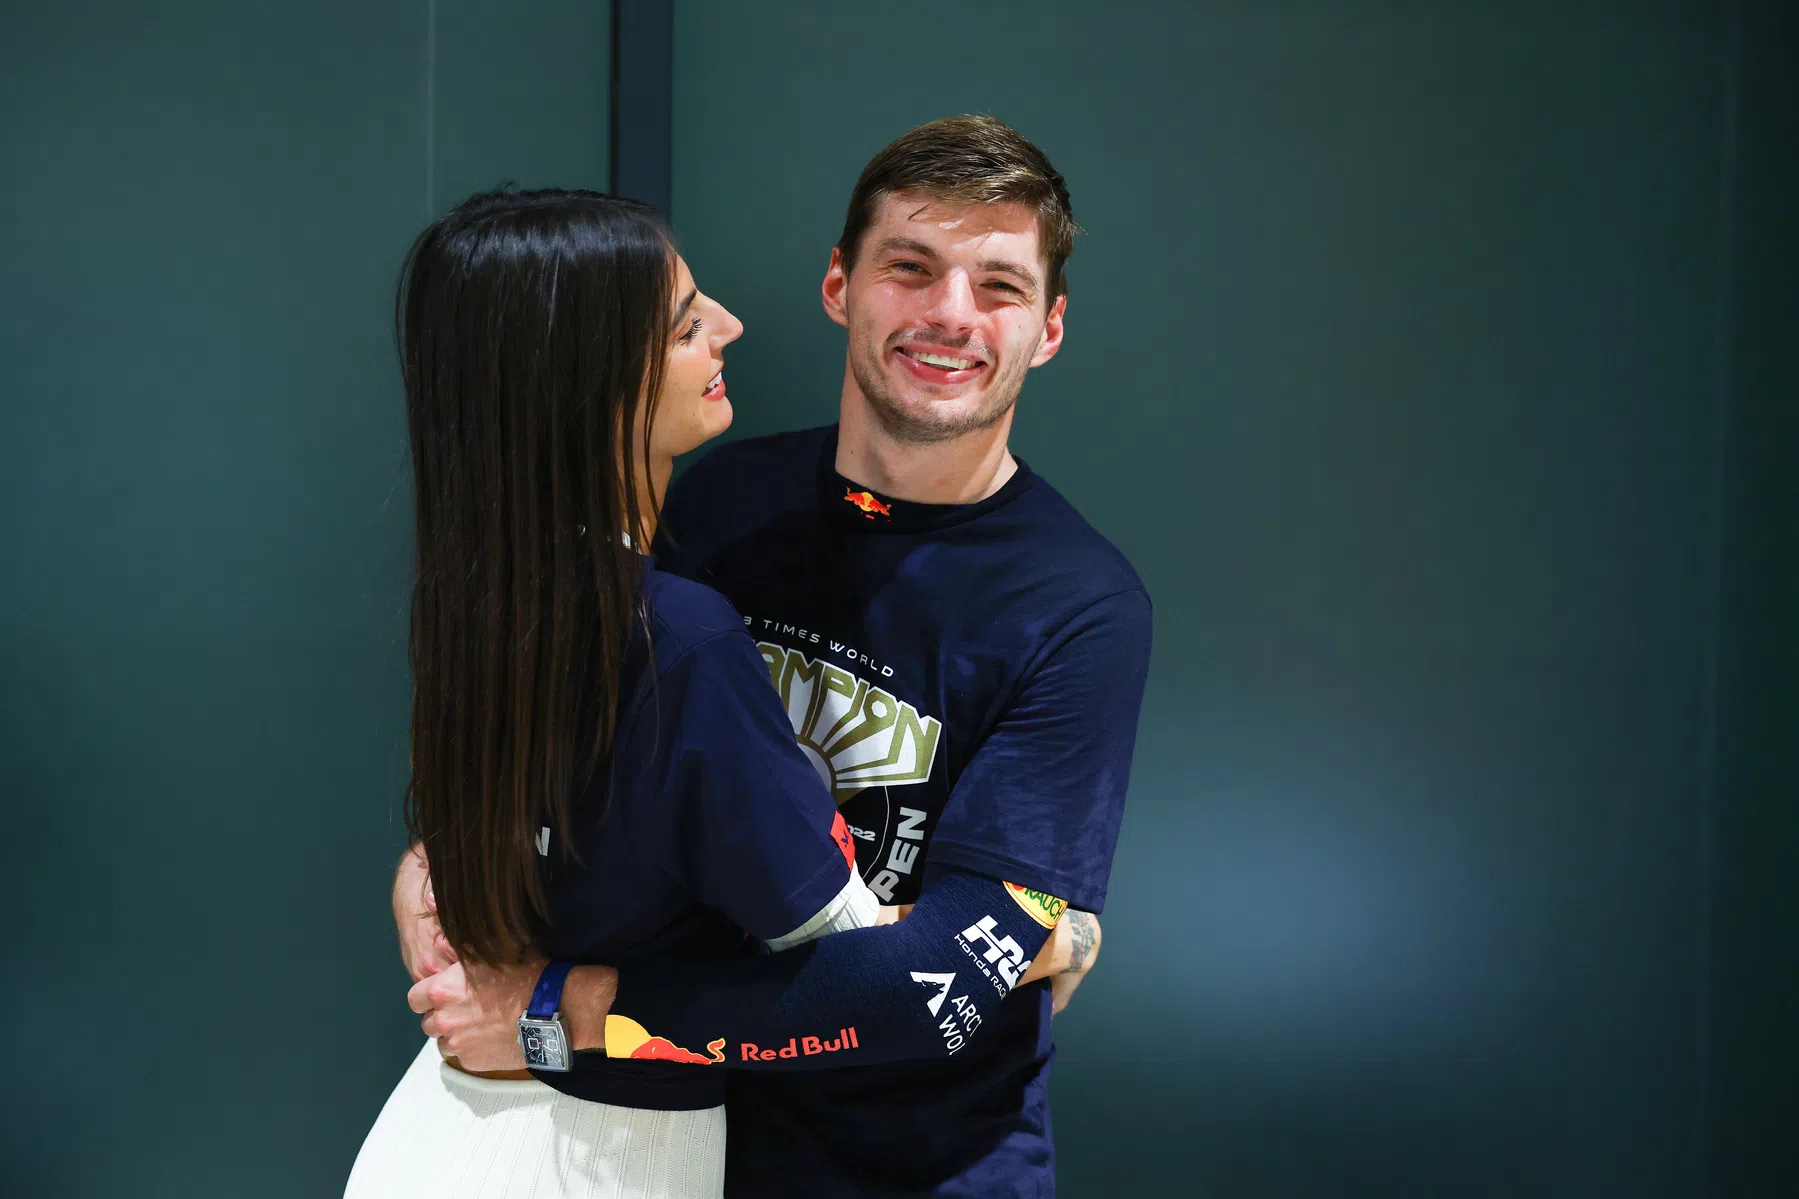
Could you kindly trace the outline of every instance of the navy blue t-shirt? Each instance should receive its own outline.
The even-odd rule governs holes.
[[[1087,911],[1101,911],[1121,816],[1149,652],[1150,605],[1141,581],[1120,553],[1024,462],[995,496],[971,505],[919,505],[885,497],[835,473],[836,430],[825,428],[721,446],[681,476],[665,506],[661,564],[723,592],[740,611],[807,758],[831,786],[852,834],[860,872],[884,903],[912,903],[927,860],[1045,891]],[[734,1073],[730,1081],[728,1192],[733,1195],[1040,1195],[1054,1192],[1047,1081],[1051,1050],[1049,988],[1036,984],[1016,991],[967,1049],[947,1060],[782,1075]]]
[[[651,627],[630,646],[613,753],[571,807],[574,862],[545,836],[539,843],[549,879],[550,930],[543,948],[550,957],[623,967],[642,962],[703,961],[747,951],[745,933],[765,941],[791,932],[828,904],[848,881],[847,853],[832,800],[796,743],[768,681],[767,668],[734,609],[714,590],[650,568],[642,585]],[[706,1046],[674,1046],[657,1037],[632,1060],[609,1059],[604,1052],[581,1052],[571,1073],[536,1072],[536,1077],[570,1095],[614,1105],[688,1111],[724,1103],[724,1071],[694,1070],[672,1062],[717,1060]]]

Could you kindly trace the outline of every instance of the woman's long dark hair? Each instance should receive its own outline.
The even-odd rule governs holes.
[[[622,665],[637,614],[637,559],[621,532],[637,539],[646,526],[631,435],[660,389],[668,344],[676,256],[656,210],[632,201],[585,191],[544,190],[479,194],[432,224],[418,237],[405,261],[397,312],[416,496],[417,574],[411,608],[410,655],[414,684],[407,826],[427,852],[443,933],[460,956],[476,962],[511,963],[536,944],[548,914],[536,837],[547,826],[564,851],[571,795],[608,755],[619,705]]]

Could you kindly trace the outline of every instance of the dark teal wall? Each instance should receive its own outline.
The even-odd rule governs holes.
[[[1799,1140],[1793,1133],[1799,1109],[1799,620],[1799,287],[1799,228],[1794,205],[1799,177],[1799,10],[1783,0],[1746,0],[1740,6],[1732,80],[1736,106],[1728,143],[1733,166],[1726,198],[1730,354],[1723,364],[1725,469],[1716,799],[1714,816],[1711,1039],[1708,1085],[1711,1195],[1746,1199],[1799,1194]]]
[[[1158,600],[1158,652],[1101,968],[1061,1023],[1056,1089],[1066,1195],[1765,1197],[1795,1193],[1796,970],[1799,469],[1794,16],[1775,0],[1702,5],[989,4],[929,25],[860,5],[682,0],[677,15],[675,207],[693,269],[750,327],[729,358],[741,434],[830,419],[842,347],[815,294],[851,181],[870,152],[911,123],[955,111],[991,109],[1039,139],[1069,177],[1083,222],[1067,351],[1027,388],[1016,446],[1134,557]],[[429,214],[492,182],[604,184],[607,6],[545,0],[342,5],[84,3],[0,8],[0,869],[5,931],[0,1040],[17,1083],[0,1109],[0,1191],[10,1195],[329,1196],[414,1042],[384,909],[404,771],[407,485],[388,311],[399,254]]]
[[[823,0],[770,7],[690,0],[677,7],[675,217],[696,277],[748,325],[727,364],[741,434],[830,420],[838,397],[843,339],[818,310],[817,285],[859,167],[908,125],[959,111],[992,111],[1037,139],[1067,176],[1087,235],[1073,260],[1067,348],[1026,387],[1014,444],[1136,562],[1157,603],[1157,648],[1100,968],[1062,1022],[1055,1097],[1067,1195],[1647,1197],[1696,1194],[1703,1183],[1712,871],[1714,666],[1718,645],[1727,100],[1728,7],[1702,4],[988,4],[922,21]],[[1790,336],[1791,304],[1764,316]]]
[[[7,931],[0,977],[0,1039],[14,1084],[0,1110],[0,1191],[8,1195],[322,1196],[337,1193],[362,1135],[417,1042],[385,912],[405,765],[404,623],[410,528],[402,414],[391,340],[391,295],[401,254],[434,209],[499,180],[605,186],[608,7],[565,0],[411,3],[6,5],[0,17],[0,713],[0,791],[7,815],[0,884]]]

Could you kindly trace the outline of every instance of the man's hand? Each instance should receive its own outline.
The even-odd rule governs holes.
[[[437,1039],[440,1052],[468,1071],[486,1072],[524,1069],[525,1061],[517,1039],[519,1018],[525,1011],[544,962],[537,959],[518,966],[499,968],[468,966],[458,962],[417,982],[407,994],[410,1009],[423,1016],[422,1027],[427,1036]]]
[[[421,846],[414,845],[403,855],[396,872],[392,894],[392,902],[403,962],[410,977],[415,981],[437,974],[456,962],[456,955],[444,938],[438,920],[427,860]]]
[[[438,1039],[440,1052],[466,1070],[483,1073],[524,1069],[524,1058],[517,1039],[519,1017],[524,1014],[545,962],[536,957],[516,966],[494,967],[456,963],[416,983],[408,993],[409,1007],[423,1017],[422,1028],[426,1035]],[[578,966],[571,971],[564,987],[560,1010],[572,1044],[577,1050],[604,1048],[604,1023],[616,990],[617,972],[608,967]]]

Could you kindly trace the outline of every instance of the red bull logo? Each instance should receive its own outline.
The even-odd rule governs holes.
[[[716,1064],[724,1061],[723,1049],[727,1039],[720,1038],[707,1043],[708,1056],[684,1048],[663,1037],[650,1035],[642,1025],[626,1017],[609,1014],[605,1028],[607,1057],[695,1064]]]
[[[879,516],[891,518],[890,505],[877,500],[869,491],[857,491],[846,489],[845,501],[860,510],[866,519],[872,520]]]
[[[827,1040],[814,1036],[791,1038],[787,1046],[777,1049],[771,1048],[765,1049],[748,1042],[741,1043],[742,1061],[771,1061],[859,1048],[855,1027],[840,1030],[837,1038]]]

